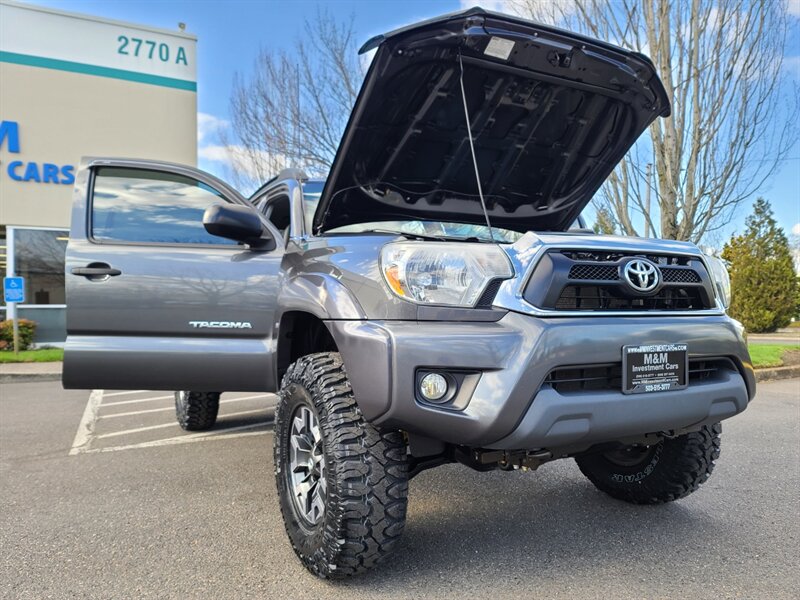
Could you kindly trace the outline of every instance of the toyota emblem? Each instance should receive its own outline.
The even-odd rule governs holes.
[[[659,285],[659,271],[655,264],[648,260],[640,259],[636,259],[627,263],[624,268],[624,275],[627,282],[634,290],[644,293],[652,292]]]

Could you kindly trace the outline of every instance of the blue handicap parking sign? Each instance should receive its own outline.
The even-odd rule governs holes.
[[[4,298],[6,303],[24,303],[25,299],[24,282],[24,277],[4,277]]]

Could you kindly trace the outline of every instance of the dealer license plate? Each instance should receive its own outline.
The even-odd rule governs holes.
[[[688,366],[688,344],[659,344],[654,345],[623,346],[622,392],[628,394],[676,390],[687,388]]]

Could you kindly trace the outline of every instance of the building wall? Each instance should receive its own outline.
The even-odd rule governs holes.
[[[82,155],[158,159],[194,165],[196,161],[196,96],[193,92],[56,70],[0,63],[0,114],[3,120],[17,123],[19,153],[9,152],[9,144],[5,142],[0,150],[0,223],[7,225],[24,225],[68,227],[70,215],[71,184],[14,180],[7,170],[16,160],[22,163],[12,173],[23,179],[29,162],[37,162],[39,178],[43,178],[43,165],[47,163],[59,166],[77,166]],[[60,173],[59,181],[70,180]]]

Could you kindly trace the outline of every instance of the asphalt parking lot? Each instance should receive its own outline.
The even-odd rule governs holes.
[[[584,479],[572,461],[553,462],[534,473],[476,473],[455,464],[422,474],[412,481],[407,528],[395,559],[375,572],[341,583],[320,582],[300,567],[284,535],[272,475],[270,420],[274,397],[249,394],[224,395],[218,428],[210,434],[186,434],[174,424],[171,396],[163,392],[134,393],[63,391],[58,383],[4,384],[0,389],[0,593],[5,598],[668,598],[798,598],[800,576],[800,379],[761,384],[758,398],[746,413],[724,424],[722,455],[712,478],[696,495],[663,507],[633,507],[603,496]]]

